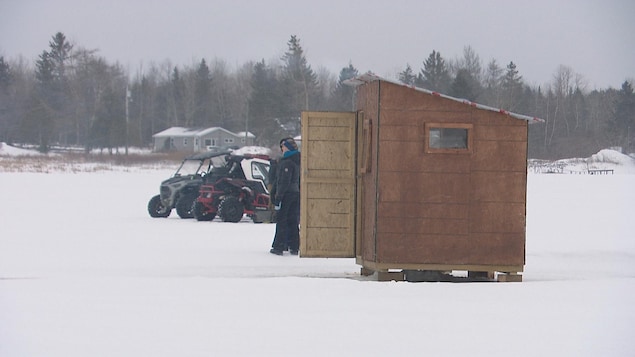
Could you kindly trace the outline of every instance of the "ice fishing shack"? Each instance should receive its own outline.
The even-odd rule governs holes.
[[[355,257],[363,275],[376,276],[378,280],[407,280],[411,277],[457,277],[505,281],[521,281],[525,260],[525,236],[528,123],[539,119],[488,107],[423,89],[404,85],[368,73],[349,81],[356,86],[355,112],[302,112],[301,232],[300,257]]]

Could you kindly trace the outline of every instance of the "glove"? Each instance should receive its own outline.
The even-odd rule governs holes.
[[[279,203],[275,205],[274,208],[275,211],[279,211],[281,207],[281,203]]]

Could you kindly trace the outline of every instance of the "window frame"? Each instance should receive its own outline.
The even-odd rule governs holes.
[[[425,123],[424,128],[424,143],[425,153],[436,154],[471,154],[473,151],[473,124],[463,123]],[[432,129],[463,129],[467,130],[467,148],[434,148],[430,147],[430,133]]]

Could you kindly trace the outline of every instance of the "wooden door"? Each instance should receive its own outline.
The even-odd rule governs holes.
[[[302,161],[301,184],[301,211],[300,256],[305,257],[340,257],[344,258],[355,257],[356,182],[356,112],[302,112],[302,140],[301,157]]]

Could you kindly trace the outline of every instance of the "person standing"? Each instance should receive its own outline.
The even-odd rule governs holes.
[[[293,138],[287,137],[280,140],[280,147],[283,155],[278,164],[273,202],[277,211],[276,230],[270,253],[282,256],[287,247],[292,255],[297,255],[299,248],[299,220],[300,198],[300,155],[297,144]]]

